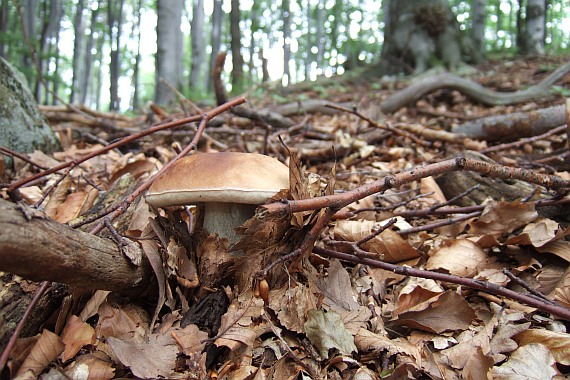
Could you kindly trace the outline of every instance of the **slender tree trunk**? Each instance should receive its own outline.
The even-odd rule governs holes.
[[[291,49],[290,45],[291,33],[291,23],[290,4],[290,0],[282,0],[282,10],[283,30],[284,42],[283,46],[284,56],[284,72],[282,81],[285,86],[291,83],[291,78],[290,69],[289,65],[291,60]]]
[[[191,45],[192,57],[190,77],[190,89],[201,90],[202,86],[200,81],[202,74],[202,69],[204,66],[205,57],[204,32],[204,20],[205,16],[204,11],[204,0],[194,0],[193,13],[191,24]]]
[[[48,4],[44,2],[43,17],[44,22],[40,40],[40,53],[38,56],[38,61],[41,74],[45,77],[49,70],[45,63],[50,61],[49,52],[53,46],[53,42],[57,35],[59,28],[61,19],[63,14],[63,10],[62,6],[58,0],[51,0]],[[35,86],[35,96],[37,100],[41,99],[42,91],[44,84],[39,79],[39,75],[38,75]],[[48,105],[47,92],[44,91],[46,95],[43,103]],[[57,46],[54,47],[57,51]]]
[[[138,110],[140,106],[139,80],[139,70],[141,58],[141,16],[142,0],[138,0],[136,6],[135,13],[136,21],[133,25],[133,29],[136,36],[137,42],[137,48],[133,70],[133,85],[132,108],[134,110]]]
[[[313,53],[310,51],[313,45],[312,36],[312,19],[313,21],[312,13],[312,9],[311,5],[309,1],[305,2],[306,7],[307,29],[306,40],[307,38],[307,49],[305,59],[305,81],[310,80],[311,66],[313,59]]]
[[[230,27],[231,42],[232,62],[232,92],[237,93],[242,93],[244,84],[243,81],[243,67],[244,61],[241,52],[241,32],[240,25],[241,15],[239,7],[239,0],[231,0]]]
[[[98,63],[96,75],[96,80],[92,88],[94,94],[93,98],[95,99],[95,109],[101,109],[102,85],[102,64],[103,66],[102,52],[104,40],[103,36],[99,36],[97,43],[97,49],[96,53],[95,60]]]
[[[71,103],[76,103],[82,96],[82,91],[84,91],[79,84],[83,69],[80,65],[80,63],[83,59],[83,55],[85,51],[83,47],[84,43],[84,37],[85,31],[83,23],[83,13],[85,2],[85,0],[78,0],[76,6],[76,10],[74,18],[74,44],[72,68],[73,73],[71,87],[71,91],[69,101]]]
[[[91,7],[90,27],[92,32],[88,35],[85,47],[82,75],[80,76],[79,86],[81,90],[79,100],[80,104],[86,104],[88,91],[90,83],[92,83],[92,69],[94,57],[93,58],[94,37],[94,33],[100,8],[97,0],[96,8]],[[91,96],[91,100],[96,97]],[[101,35],[98,39],[102,39]]]
[[[52,105],[55,105],[59,103],[58,96],[59,87],[61,80],[61,76],[59,75],[60,59],[60,49],[58,48],[61,35],[61,21],[58,24],[58,30],[56,34],[54,48],[55,52],[54,53],[54,66],[53,85],[52,92],[53,90],[52,99]],[[61,13],[63,14],[63,9],[61,9]]]
[[[0,7],[0,35],[5,35],[8,29],[8,17],[9,13],[8,4],[9,0],[2,0]],[[0,40],[0,57],[7,58],[6,52],[7,54],[6,47],[7,45],[5,41]]]
[[[316,30],[316,44],[317,50],[316,57],[317,67],[321,68],[323,64],[324,50],[324,40],[325,42],[324,33],[324,24],[326,13],[325,5],[323,0],[319,0],[317,5],[316,16],[317,21]]]
[[[256,44],[255,37],[255,32],[259,29],[259,24],[257,20],[258,16],[257,7],[252,7],[251,12],[251,31],[249,51],[248,74],[248,81],[251,83],[256,83],[258,80],[256,73],[256,69],[254,60]]]
[[[37,4],[36,0],[24,0],[19,4],[23,6],[22,13],[22,24],[23,31],[29,40],[33,45],[35,50],[37,45],[33,42],[37,42],[36,29],[35,20],[36,22],[37,8]],[[29,49],[22,49],[20,57],[20,66],[29,68],[33,67],[32,54]],[[24,72],[29,83],[33,83],[33,79],[32,71],[29,70]],[[39,99],[35,100],[39,102]]]
[[[524,24],[522,16],[522,11],[524,8],[524,0],[518,0],[518,7],[516,15],[516,26],[517,30],[516,39],[516,45],[519,52],[524,52],[526,48],[524,38]]]
[[[484,57],[485,32],[486,10],[486,0],[473,0],[473,5],[472,14],[473,18],[471,36],[473,41],[474,49],[474,53],[473,57],[477,63],[478,62],[482,61]]]
[[[217,56],[220,51],[221,43],[222,21],[223,15],[222,4],[222,0],[214,0],[213,8],[212,21],[212,29],[211,40],[212,52],[210,56],[209,71],[208,75],[206,77],[206,87],[208,91],[213,91],[213,83],[212,76],[215,64],[215,60]]]
[[[120,105],[120,100],[118,94],[118,86],[120,75],[120,49],[121,47],[120,40],[122,32],[122,13],[124,2],[124,0],[109,0],[108,5],[108,24],[111,47],[110,60],[110,101],[109,110],[112,111],[118,110]]]
[[[526,47],[525,54],[540,55],[544,54],[544,30],[545,8],[545,0],[527,0],[526,24],[525,33]]]
[[[183,85],[182,78],[182,60],[183,56],[181,24],[183,6],[183,2],[179,0],[158,0],[157,5],[157,14],[158,18],[157,29],[156,82],[155,102],[160,105],[166,105],[169,101],[169,95],[170,91],[168,87],[161,83],[161,79],[177,89],[181,89]]]

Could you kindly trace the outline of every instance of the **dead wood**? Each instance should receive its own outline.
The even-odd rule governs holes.
[[[67,284],[79,289],[92,290],[100,289],[133,293],[140,293],[148,287],[154,277],[144,254],[140,252],[142,258],[140,266],[132,264],[119,250],[118,245],[109,240],[76,230],[47,218],[36,210],[0,200],[0,271],[13,273],[34,281],[52,281]],[[138,247],[138,243],[131,246]]]
[[[504,115],[490,116],[470,121],[453,127],[451,132],[471,138],[480,139],[484,139],[490,142],[526,137],[535,136],[544,133],[553,128],[557,127],[566,123],[565,105],[561,105],[543,109],[535,110],[528,112],[520,112]]]
[[[549,87],[564,76],[570,69],[570,61],[562,66],[536,85],[531,86],[524,90],[507,93],[496,92],[486,88],[470,80],[448,73],[439,74],[425,78],[419,79],[403,90],[398,92],[382,102],[380,106],[382,112],[387,113],[393,112],[419,99],[425,95],[438,89],[445,88],[454,89],[483,104],[492,106],[507,105],[536,100],[544,100],[550,98],[553,94],[549,91]]]

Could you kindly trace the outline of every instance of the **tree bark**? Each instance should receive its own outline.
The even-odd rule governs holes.
[[[222,20],[223,13],[222,8],[222,0],[214,0],[213,8],[212,21],[212,29],[211,40],[212,52],[210,56],[209,73],[206,79],[206,88],[208,91],[214,89],[212,76],[214,73],[215,64],[217,55],[220,51],[221,42]]]
[[[400,72],[404,66],[417,73],[422,72],[434,65],[435,62],[440,61],[450,68],[456,67],[461,61],[461,49],[458,28],[449,4],[446,0],[389,0],[389,9],[385,16],[386,31],[381,63],[378,68],[380,75]]]
[[[190,81],[189,85],[191,90],[201,90],[202,86],[200,80],[202,73],[202,69],[205,58],[205,42],[203,37],[204,33],[204,20],[205,16],[204,11],[204,0],[194,0],[194,4],[191,25],[191,44],[192,56],[190,76]]]
[[[114,111],[119,109],[119,104],[120,100],[118,94],[118,85],[120,74],[120,40],[122,32],[122,13],[124,2],[124,0],[114,0],[108,2],[108,24],[111,48],[110,59],[110,101],[109,110]]]
[[[284,54],[284,60],[283,64],[284,68],[283,78],[285,81],[284,85],[291,84],[291,76],[289,64],[291,59],[291,49],[290,45],[291,33],[291,23],[290,0],[283,0],[282,3],[283,36],[284,38],[283,48]]]
[[[8,29],[8,14],[9,16],[8,1],[10,0],[2,0],[0,7],[0,34],[5,34]],[[6,58],[6,49],[7,43],[4,41],[0,41],[0,57]]]
[[[80,61],[82,60],[84,52],[83,48],[84,42],[84,35],[85,31],[83,23],[83,12],[85,0],[78,0],[76,7],[76,10],[74,18],[74,43],[73,48],[72,75],[71,92],[69,102],[72,103],[76,103],[81,97],[81,93],[84,88],[80,87],[79,83],[82,73],[82,68],[80,68]]]
[[[97,6],[95,9],[91,8],[91,15],[90,26],[91,32],[88,37],[85,46],[84,60],[83,66],[83,70],[82,74],[80,78],[79,86],[81,89],[81,95],[79,98],[79,102],[82,104],[86,104],[88,91],[90,83],[92,82],[91,77],[92,66],[94,57],[92,52],[94,45],[94,33],[98,15],[100,7],[97,1]],[[103,39],[100,36],[99,39]]]
[[[485,32],[486,10],[486,0],[473,0],[473,6],[472,13],[473,19],[472,26],[471,35],[473,42],[474,51],[473,57],[476,62],[479,62],[483,60],[485,53]]]
[[[528,0],[527,5],[525,36],[525,53],[535,55],[540,55],[544,54],[544,32],[545,10],[545,0]]]
[[[112,241],[76,230],[47,218],[36,210],[14,204],[0,199],[0,263],[0,271],[12,273],[34,281],[53,281],[66,284],[78,289],[91,290],[99,289],[124,292],[135,294],[146,290],[153,278],[152,271],[144,254],[139,252],[142,256],[141,264],[137,266],[131,263],[119,250],[118,246]],[[137,244],[129,244],[130,249],[140,249]]]
[[[230,25],[231,42],[232,62],[232,77],[231,81],[232,85],[232,92],[242,92],[244,83],[243,82],[243,67],[244,61],[241,52],[241,31],[240,26],[241,14],[239,6],[239,0],[231,0]]]
[[[159,0],[157,3],[157,14],[158,18],[157,29],[156,82],[155,102],[160,105],[166,105],[169,101],[170,97],[167,95],[171,92],[168,87],[161,83],[161,79],[165,81],[170,85],[179,90],[181,89],[183,84],[182,79],[183,36],[180,28],[183,8],[183,2],[179,0]]]

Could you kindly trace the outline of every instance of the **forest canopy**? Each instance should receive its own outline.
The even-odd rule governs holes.
[[[0,54],[24,73],[39,103],[50,104],[65,102],[84,104],[95,109],[139,109],[148,99],[164,105],[171,100],[161,79],[187,96],[203,95],[212,91],[211,71],[216,53],[227,50],[229,54],[225,67],[230,89],[237,93],[265,81],[287,84],[340,74],[378,61],[389,40],[390,18],[396,19],[389,8],[390,1],[354,0],[336,1],[316,0],[306,1],[289,0],[275,1],[200,0],[190,1],[168,0],[48,0],[40,2],[32,0],[3,0],[0,12]],[[568,4],[561,0],[476,0],[468,1],[450,0],[446,1],[400,2],[414,4],[414,22],[432,33],[430,23],[437,26],[439,21],[420,4],[447,3],[452,16],[451,21],[461,41],[461,61],[471,62],[490,57],[526,53],[534,54],[568,51]],[[402,71],[409,74],[414,68],[406,65],[405,54],[389,57]],[[541,47],[529,46],[531,30],[539,38]],[[536,13],[542,26],[537,29],[531,23]],[[442,62],[428,62],[430,66]]]

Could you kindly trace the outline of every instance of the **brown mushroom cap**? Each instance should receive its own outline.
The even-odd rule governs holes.
[[[280,190],[289,188],[289,168],[277,160],[265,155],[250,153],[225,152],[223,153],[203,153],[181,158],[156,179],[148,191],[146,197],[147,202],[156,207],[164,207],[199,203],[218,202],[253,204],[261,204]]]

